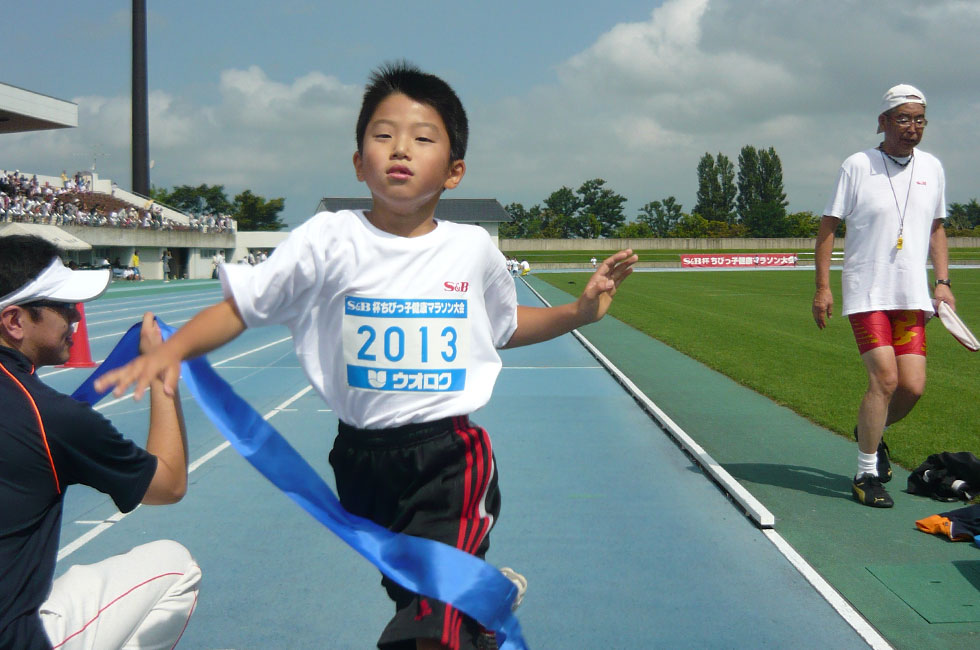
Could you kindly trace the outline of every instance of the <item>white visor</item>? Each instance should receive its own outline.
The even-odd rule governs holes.
[[[980,347],[980,342],[963,322],[956,314],[954,310],[945,302],[939,302],[937,312],[940,320],[946,328],[963,346],[972,351],[977,351]]]
[[[87,302],[102,295],[108,287],[111,280],[111,269],[74,271],[65,266],[59,258],[55,257],[47,267],[33,280],[12,293],[0,298],[0,310],[10,305],[23,304],[42,299],[69,303]]]

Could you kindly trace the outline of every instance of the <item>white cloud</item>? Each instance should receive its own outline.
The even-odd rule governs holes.
[[[350,158],[355,148],[353,130],[362,89],[315,71],[287,83],[272,80],[261,68],[254,66],[247,69],[223,70],[217,83],[218,101],[212,105],[199,106],[157,90],[149,93],[150,154],[154,162],[151,183],[163,187],[201,183],[225,185],[229,197],[247,188],[269,198],[287,196],[287,212],[295,222],[312,213],[318,199],[340,187],[347,193],[361,193],[354,180]],[[12,135],[5,138],[0,168],[7,164],[48,174],[60,174],[61,168],[90,169],[94,161],[101,177],[117,179],[123,187],[129,185],[131,123],[130,96],[85,96],[72,99],[79,107],[78,129]],[[350,178],[347,183],[310,181],[311,177],[322,180],[325,175]],[[49,168],[52,159],[57,160],[58,169]],[[293,187],[304,187],[304,191],[294,194]]]
[[[980,14],[977,3],[937,2],[926,6],[907,0],[883,4],[839,1],[822,3],[715,0],[668,0],[643,22],[618,24],[559,67],[556,82],[536,89],[531,95],[478,110],[471,169],[487,169],[491,178],[472,181],[478,189],[507,197],[506,188],[524,197],[536,187],[538,194],[521,200],[534,204],[562,185],[574,186],[592,177],[603,176],[614,189],[629,197],[633,212],[646,202],[674,194],[688,209],[693,208],[697,160],[706,152],[723,152],[735,161],[742,146],[775,147],[783,162],[785,183],[792,209],[821,211],[840,161],[854,151],[877,143],[874,127],[879,98],[887,87],[900,82],[915,83],[929,95],[931,124],[923,145],[946,161],[951,202],[980,195],[980,176],[971,162],[980,146],[980,132],[965,118],[980,100],[980,71],[973,65]],[[480,137],[486,122],[491,122],[492,140]]]

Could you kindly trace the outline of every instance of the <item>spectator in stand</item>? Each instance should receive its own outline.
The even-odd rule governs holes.
[[[112,195],[91,192],[81,171],[70,177],[64,172],[61,187],[47,183],[41,184],[35,176],[28,178],[17,170],[12,172],[0,171],[0,221],[97,227],[139,228],[160,230],[214,232],[226,232],[232,228],[232,220],[226,215],[192,215],[187,224],[164,217],[162,207],[151,203],[141,207],[126,204]]]

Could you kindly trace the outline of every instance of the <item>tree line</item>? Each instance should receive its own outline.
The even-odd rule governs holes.
[[[820,216],[809,211],[788,213],[780,158],[774,148],[763,149],[747,145],[740,150],[736,166],[726,155],[705,153],[697,164],[698,187],[695,206],[688,214],[673,196],[645,203],[631,222],[627,220],[624,210],[626,198],[605,186],[605,180],[598,178],[587,181],[576,190],[564,186],[554,192],[541,204],[526,209],[520,202],[504,206],[514,221],[500,226],[500,236],[506,238],[648,238],[750,237],[755,238],[791,237],[814,237],[819,227]],[[948,206],[947,233],[960,236],[980,236],[980,204],[974,199],[967,204],[953,203]],[[840,225],[838,235],[844,235],[844,224]]]
[[[155,201],[183,212],[198,215],[226,215],[236,220],[238,231],[277,231],[286,228],[286,223],[279,217],[284,207],[284,198],[267,199],[247,189],[234,196],[233,200],[229,200],[222,185],[210,185],[202,184],[196,187],[188,185],[176,186],[170,190],[153,186],[150,191],[150,197]]]
[[[966,203],[952,203],[948,205],[945,228],[949,236],[980,236],[980,202],[975,198]]]
[[[695,207],[687,213],[673,195],[642,205],[634,220],[628,221],[624,209],[626,198],[607,187],[605,181],[599,178],[586,181],[577,191],[565,186],[552,193],[542,204],[527,209],[521,203],[512,203],[505,207],[514,221],[501,225],[500,236],[508,238],[592,238],[605,237],[628,238],[661,237],[687,238],[704,237],[811,237],[816,234],[820,218],[811,212],[787,213],[781,162],[774,148],[760,149],[746,145],[739,152],[737,172],[734,164],[726,155],[705,153],[697,165],[698,187]]]

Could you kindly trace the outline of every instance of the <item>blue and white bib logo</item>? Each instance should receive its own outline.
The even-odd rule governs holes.
[[[468,302],[464,299],[384,299],[346,296],[343,323],[343,346],[349,386],[367,390],[405,392],[451,392],[464,390],[469,352]]]

